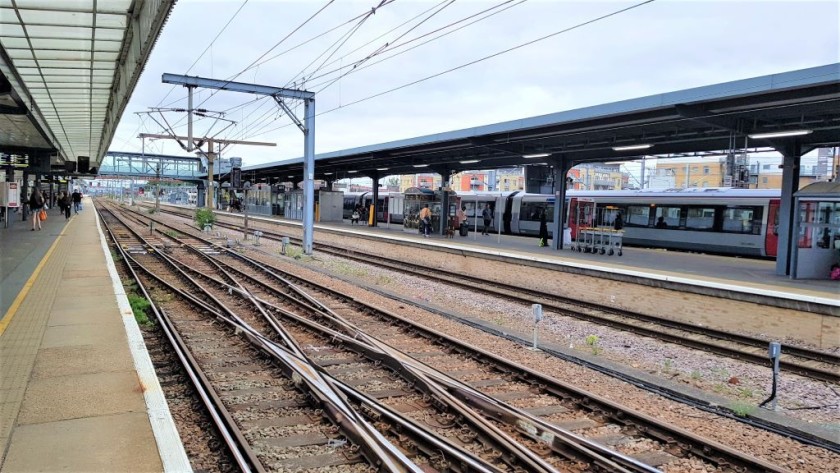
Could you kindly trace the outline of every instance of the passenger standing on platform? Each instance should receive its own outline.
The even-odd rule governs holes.
[[[59,201],[59,205],[64,215],[66,220],[69,220],[70,216],[71,198],[69,194],[62,192],[61,194],[61,198]]]
[[[59,214],[62,215],[64,214],[64,207],[63,200],[65,196],[66,195],[64,191],[60,191],[57,196],[56,200],[56,204],[55,206],[59,208]]]
[[[540,214],[539,240],[539,246],[542,247],[547,246],[548,232],[546,216],[545,209]]]
[[[41,230],[40,212],[43,208],[45,203],[44,198],[38,186],[34,187],[29,199],[29,206],[32,213],[32,227],[31,231],[35,231],[37,225],[37,230]]]
[[[619,230],[623,229],[623,218],[620,212],[618,212],[615,218],[613,223],[613,227],[615,230]]]
[[[431,233],[431,211],[429,208],[429,204],[425,204],[424,208],[420,212],[419,216],[420,220],[421,230],[425,238],[429,238]]]
[[[482,233],[482,235],[489,235],[489,230],[490,232],[493,216],[493,214],[490,208],[489,204],[485,204],[482,214],[484,226]]]
[[[353,211],[351,215],[351,225],[354,225],[359,223],[360,215],[360,206],[355,206],[357,207],[353,209]]]
[[[459,232],[462,236],[466,236],[465,230],[460,230],[467,224],[467,217],[465,212],[466,210],[466,206],[463,206],[457,210],[456,215],[458,223],[458,228]]]
[[[82,195],[78,188],[76,188],[73,193],[72,196],[72,200],[74,208],[74,213],[78,213],[81,209],[81,203]]]

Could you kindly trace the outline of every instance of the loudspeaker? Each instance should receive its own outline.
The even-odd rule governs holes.
[[[89,172],[90,158],[86,156],[77,156],[77,166],[78,172],[82,174],[86,174]]]
[[[76,170],[76,162],[67,160],[64,163],[65,172],[70,173],[74,173]]]

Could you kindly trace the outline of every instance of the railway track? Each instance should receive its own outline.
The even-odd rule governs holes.
[[[767,340],[714,329],[589,303],[456,272],[438,269],[430,273],[426,267],[406,261],[386,257],[380,254],[363,253],[329,244],[315,243],[314,248],[321,252],[418,276],[472,291],[528,305],[539,303],[547,311],[644,336],[767,367]],[[779,365],[783,371],[831,383],[840,383],[840,355],[800,347],[785,345]],[[284,237],[299,245],[302,240],[261,227],[262,237],[279,241]],[[216,222],[218,226],[242,232],[242,227],[232,223]],[[183,217],[188,216],[167,208],[166,212]]]
[[[357,345],[355,355],[342,348],[342,344],[353,344],[354,337],[345,337],[341,344],[334,345],[339,333],[320,333],[321,341],[309,338],[308,348],[294,353],[327,375],[326,380],[359,405],[359,409],[386,427],[379,428],[391,446],[398,445],[413,458],[405,463],[436,465],[434,471],[513,471],[517,468],[533,471],[557,471],[528,447],[510,439],[510,435],[490,425],[471,409],[455,405],[456,400],[434,384],[427,383],[427,389],[437,391],[434,403],[416,394],[404,399],[413,389],[406,384],[383,391],[356,392],[352,385],[370,385],[375,389],[380,382],[396,383],[378,363],[382,363],[384,355],[372,346]],[[233,452],[241,451],[240,468],[251,467],[258,471],[358,463],[358,459],[342,454],[315,453],[321,446],[323,426],[318,426],[318,413],[294,400],[295,375],[304,376],[304,370],[282,370],[288,379],[277,384],[270,365],[247,352],[255,349],[232,340],[218,324],[192,311],[181,308],[158,313],[161,323],[178,327],[175,339],[186,340],[195,356],[188,355],[190,366],[199,365],[200,378],[209,380],[213,386],[205,388],[217,415],[230,431],[228,445]],[[168,245],[158,242],[129,240],[127,230],[111,231],[133,265],[140,266],[154,285],[164,285],[197,308],[227,322],[237,319],[236,331],[258,340],[254,327],[266,324],[253,314],[245,316],[247,304],[235,300],[237,295],[253,300],[253,296],[236,283],[238,279],[205,258],[190,258],[175,265],[168,265],[180,257],[186,259],[184,236],[180,235],[181,245]],[[554,443],[565,448],[561,457],[548,448],[544,456],[553,456],[553,463],[564,471],[657,471],[652,468],[598,445],[588,445],[585,449],[567,437]],[[399,419],[399,411],[376,403],[375,397],[401,398],[399,405],[441,432],[422,431],[405,419]],[[374,467],[396,462],[400,456],[381,447],[378,453],[369,445],[360,447],[365,457]],[[245,419],[239,416],[243,403],[253,407],[255,395],[272,400],[270,414],[260,411],[258,419],[250,408]],[[347,435],[347,419],[353,412],[344,411],[330,419]],[[308,447],[306,452],[272,453],[277,447],[302,446]],[[193,252],[225,259],[225,252],[218,253],[200,245]],[[263,433],[266,427],[275,428],[273,437],[267,438],[253,432],[256,427]],[[201,285],[185,272],[199,274],[213,284]],[[427,374],[419,373],[410,378],[413,385],[420,385]],[[340,405],[323,406],[327,401],[321,398],[321,409],[326,412],[340,409]],[[291,428],[296,432],[290,436],[277,436],[279,426],[283,428],[280,434]],[[266,457],[295,458],[287,462],[267,461]],[[244,434],[260,436],[257,442],[243,441]],[[226,383],[237,386],[229,396]],[[328,372],[331,367],[349,380]],[[415,471],[404,465],[400,469],[387,471]],[[172,282],[173,269],[182,275]],[[204,296],[189,296],[203,290]],[[149,245],[161,250],[148,252]],[[227,309],[236,306],[238,315]],[[296,323],[304,323],[307,319],[299,317]],[[457,439],[455,443],[445,441],[449,437]],[[169,274],[167,283],[160,274]],[[387,366],[397,369],[393,360]]]
[[[775,471],[774,466],[661,423],[502,359],[463,344],[452,338],[416,325],[397,316],[287,274],[263,262],[256,262],[234,252],[221,251],[213,260],[225,263],[227,273],[241,285],[239,289],[219,278],[208,278],[210,285],[227,287],[228,292],[240,291],[250,294],[269,310],[288,320],[284,324],[307,351],[317,365],[319,361],[349,377],[341,381],[376,380],[392,390],[388,396],[396,410],[423,412],[417,399],[434,399],[447,405],[449,412],[458,412],[456,424],[464,424],[470,417],[457,409],[459,402],[479,411],[505,433],[512,436],[531,433],[531,444],[522,441],[554,466],[566,466],[567,461],[580,462],[580,452],[559,441],[565,438],[580,437],[589,446],[607,444],[637,448],[636,460],[655,465],[667,465],[681,458],[697,457],[723,470],[733,466],[750,470]],[[392,376],[359,366],[364,357],[387,366],[415,388],[424,384],[418,380],[431,376],[436,382],[414,393],[404,384],[395,384]],[[277,287],[277,280],[292,281],[292,287],[305,287],[307,295]],[[438,413],[434,427],[439,428],[454,420]],[[309,313],[304,316],[288,311],[289,304]],[[190,265],[196,278],[208,271]],[[319,323],[330,331],[316,334]],[[330,345],[330,340],[341,339],[341,347]],[[351,345],[355,354],[344,352]],[[382,358],[382,352],[390,354],[391,358]],[[445,371],[454,376],[439,375]],[[203,249],[206,241],[196,246]],[[549,437],[551,442],[539,442]],[[367,343],[355,344],[359,339]]]

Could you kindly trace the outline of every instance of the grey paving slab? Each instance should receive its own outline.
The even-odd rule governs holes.
[[[32,380],[28,385],[23,401],[18,419],[18,425],[49,422],[54,421],[132,412],[145,413],[146,408],[142,395],[142,387],[135,372],[110,372],[63,376]]]
[[[110,323],[84,324],[80,324],[56,326],[48,327],[45,333],[41,347],[44,348],[51,348],[65,346],[74,346],[105,344],[105,345],[119,341],[122,343],[127,343],[124,331],[121,324],[121,320],[116,315]]]
[[[90,374],[108,372],[131,371],[134,367],[130,356],[126,355],[124,345],[118,343],[91,345],[60,347],[43,349],[38,352],[32,374],[32,379],[44,379],[52,377],[69,376],[81,374]]]
[[[111,307],[94,307],[84,310],[60,307],[61,303],[57,300],[48,320],[48,326],[70,325],[77,324],[96,324],[106,322],[117,323],[115,312],[117,308]]]
[[[3,473],[29,472],[55,472],[59,471],[80,472],[154,472],[163,471],[154,438],[148,427],[148,418],[144,412],[92,417],[20,426],[15,432],[3,468]]]
[[[57,306],[65,310],[75,310],[84,311],[94,307],[106,307],[113,308],[115,314],[119,314],[116,299],[113,293],[113,289],[109,285],[99,291],[99,295],[91,295],[83,297],[78,297],[68,294],[63,294],[56,300]]]

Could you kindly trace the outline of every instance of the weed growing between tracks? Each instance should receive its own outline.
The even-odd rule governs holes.
[[[152,325],[152,323],[148,317],[146,311],[146,309],[150,307],[150,302],[146,299],[133,293],[127,294],[127,296],[136,320],[139,325],[144,326]]]
[[[196,210],[194,216],[194,220],[198,228],[202,230],[204,229],[206,225],[213,225],[216,221],[216,215],[211,209],[201,208]]]

